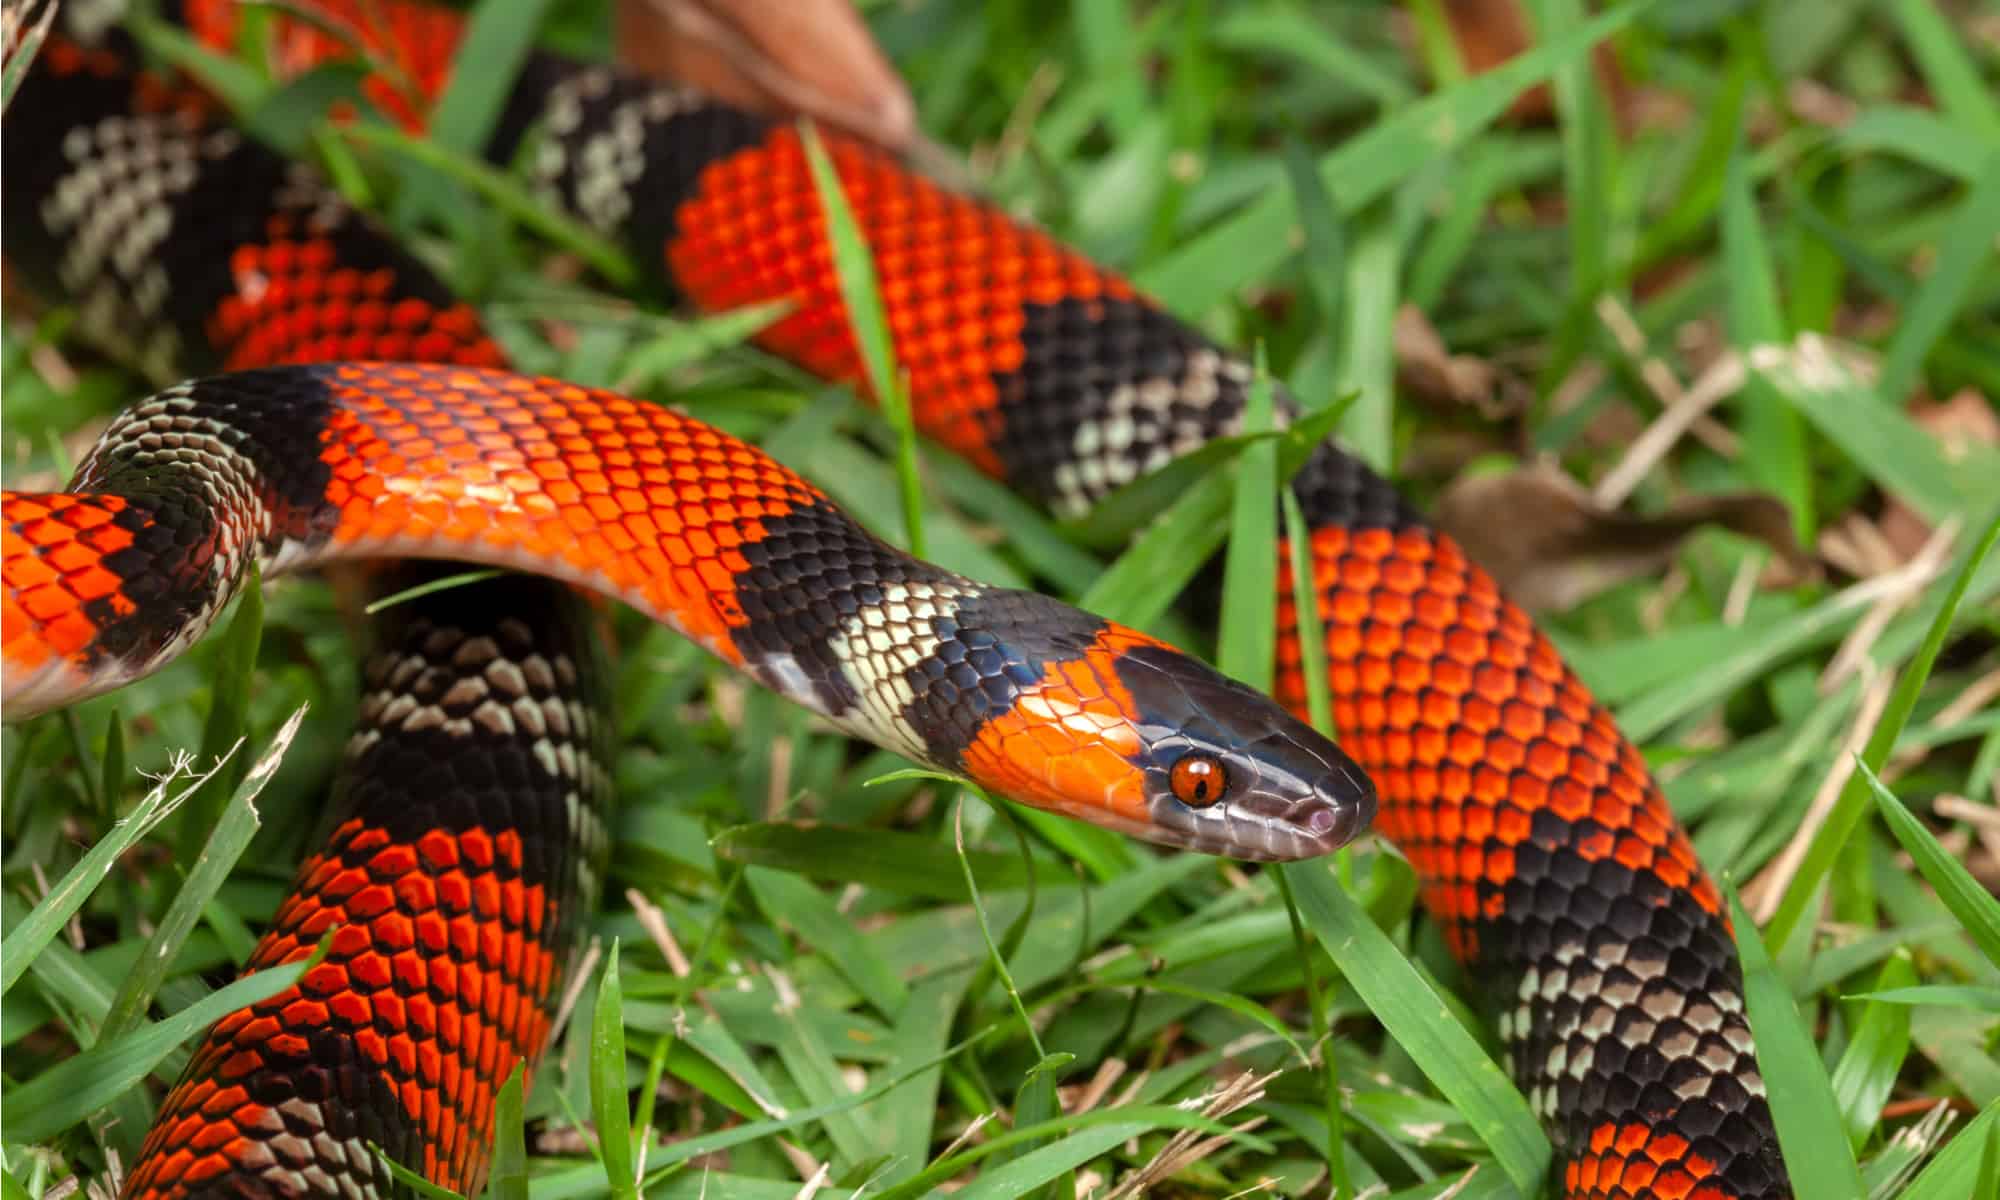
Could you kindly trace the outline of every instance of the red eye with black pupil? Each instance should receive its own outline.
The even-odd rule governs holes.
[[[1227,787],[1227,774],[1221,762],[1211,755],[1197,753],[1186,755],[1176,762],[1170,773],[1170,786],[1175,796],[1190,807],[1201,807],[1214,803],[1222,797]]]

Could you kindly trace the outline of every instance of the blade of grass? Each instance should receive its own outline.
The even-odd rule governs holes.
[[[1130,988],[1145,992],[1176,996],[1199,1001],[1204,1005],[1229,1011],[1261,1027],[1285,1044],[1304,1063],[1308,1062],[1308,1055],[1287,1026],[1264,1005],[1231,992],[1179,983],[1166,979],[1149,978],[1143,979],[1077,983],[1037,997],[1036,1008],[1053,1009],[1079,996],[1103,991]]]
[[[532,50],[551,0],[482,0],[471,8],[455,52],[448,82],[423,124],[429,139],[442,148],[475,158],[481,156],[524,62]]]
[[[892,1078],[841,1101],[791,1112],[786,1116],[758,1122],[750,1122],[713,1133],[691,1137],[660,1147],[652,1157],[657,1164],[647,1181],[648,1185],[687,1161],[795,1129],[822,1120],[830,1114],[842,1112],[873,1102],[920,1073],[941,1064],[994,1032],[993,1027],[989,1027],[944,1050],[934,1061],[914,1065],[908,1074]]]
[[[99,785],[99,795],[109,811],[116,812],[118,800],[126,785],[128,765],[122,714],[114,707],[107,720],[103,765]]]
[[[34,1079],[9,1088],[5,1110],[0,1115],[0,1134],[7,1142],[26,1143],[46,1140],[84,1119],[106,1103],[138,1085],[165,1056],[227,1014],[269,998],[295,985],[324,955],[330,934],[308,959],[247,975],[167,1018],[115,1039],[108,1040],[37,1075]]]
[[[37,55],[59,10],[61,0],[44,0],[41,12],[35,16],[24,16],[25,4],[15,11],[16,17],[24,22],[24,28],[0,72],[0,114],[4,114]]]
[[[1729,897],[1736,941],[1744,972],[1745,1003],[1771,1111],[1788,1172],[1798,1195],[1859,1200],[1865,1195],[1836,1100],[1817,1051],[1785,983],[1778,975],[1752,922],[1731,889]]]
[[[1569,278],[1563,318],[1554,331],[1554,343],[1542,378],[1555,381],[1567,374],[1584,345],[1593,320],[1595,303],[1607,280],[1611,224],[1609,190],[1614,154],[1609,122],[1592,56],[1575,56],[1557,65],[1550,78],[1563,154],[1565,221],[1569,251]],[[1581,23],[1586,11],[1580,0],[1529,0],[1540,42]]]
[[[1339,416],[1314,411],[1280,434],[1247,432],[1213,440],[1102,497],[1081,517],[1064,523],[1063,529],[1073,540],[1097,547],[1124,547],[1155,522],[1164,511],[1203,479],[1235,461],[1248,447],[1273,438],[1281,442],[1280,469],[1289,476],[1299,458],[1298,449],[1316,446],[1334,431]]]
[[[1865,814],[1872,772],[1886,762],[1910,715],[1957,616],[1960,603],[1970,583],[2000,535],[2000,516],[1995,517],[1965,560],[1915,656],[1904,667],[1882,715],[1859,757],[1862,770],[1849,780],[1804,857],[1766,929],[1766,936],[1780,946],[1788,944],[1831,866]]]
[[[753,866],[746,871],[746,881],[759,904],[774,922],[782,921],[794,929],[803,942],[825,957],[870,1005],[892,1021],[908,999],[908,989],[871,945],[821,892],[796,875]]]
[[[138,1025],[185,940],[262,824],[254,802],[276,771],[308,711],[303,703],[285,722],[230,797],[213,832],[131,970],[123,980],[99,1036],[115,1038]]]
[[[889,1077],[911,1077],[876,1103],[873,1124],[882,1140],[876,1149],[887,1156],[897,1171],[920,1169],[943,1111],[938,1100],[942,1069],[933,1065],[911,1074],[911,1068],[923,1063],[934,1063],[943,1047],[964,994],[969,971],[937,972],[926,975],[909,987],[909,999],[896,1016],[885,1072]]]
[[[1321,1113],[1325,1126],[1327,1149],[1327,1168],[1335,1196],[1354,1194],[1346,1164],[1338,1068],[1333,1056],[1327,998],[1319,985],[1304,920],[1286,874],[1279,870],[1272,874],[1285,908],[1304,977],[1315,1046],[1323,1056],[1318,1069],[1324,1088]]]
[[[618,978],[619,944],[615,939],[606,957],[593,1008],[589,1065],[591,1108],[601,1156],[612,1197],[628,1200],[638,1195],[631,1140],[631,1117],[627,1095],[622,992]]]
[[[1025,1195],[1142,1133],[1157,1129],[1190,1129],[1215,1135],[1231,1134],[1229,1127],[1186,1110],[1164,1106],[1132,1106],[1052,1119],[1004,1134],[933,1166],[916,1178],[926,1185],[948,1178],[973,1161],[1029,1140],[1043,1139],[1070,1128],[1070,1135],[1005,1164],[980,1173],[975,1180],[952,1194],[974,1200],[1008,1200]],[[918,1190],[898,1188],[893,1194],[885,1193],[879,1200],[894,1200],[924,1193]],[[1260,1139],[1237,1135],[1247,1145],[1255,1145]]]
[[[622,249],[575,220],[546,206],[515,180],[488,165],[430,142],[385,126],[358,124],[342,127],[342,136],[365,146],[387,150],[436,169],[475,192],[518,223],[588,262],[610,285],[621,290],[635,288],[641,276],[638,266]]]
[[[1990,84],[1982,78],[1979,66],[1967,56],[1967,39],[1930,0],[1893,0],[1888,6],[1940,106],[1958,123],[1990,140],[2000,140],[2000,100],[1996,100]]]
[[[1346,292],[1340,336],[1341,354],[1335,377],[1335,393],[1354,396],[1339,427],[1349,449],[1378,472],[1390,473],[1393,465],[1394,388],[1395,368],[1393,331],[1401,269],[1402,249],[1389,204],[1383,203],[1355,215],[1350,252],[1346,261]],[[1316,407],[1311,397],[1305,398],[1309,407]]]
[[[776,868],[815,879],[855,883],[900,894],[958,901],[970,899],[958,866],[949,851],[927,836],[888,830],[859,830],[774,824],[735,826],[717,835],[712,843],[717,856],[727,861]],[[990,889],[1020,889],[1028,883],[1018,854],[973,850],[966,853],[983,887]],[[1068,881],[1068,871],[1053,862],[1035,863],[1040,882],[1054,884]]]
[[[1524,1098],[1416,968],[1341,889],[1323,863],[1307,862],[1281,865],[1308,926],[1368,1008],[1493,1153],[1502,1172],[1523,1196],[1539,1195],[1553,1151]]]
[[[227,107],[238,114],[247,114],[256,110],[274,89],[272,82],[246,63],[208,48],[186,31],[156,17],[149,6],[134,6],[125,15],[125,23],[146,50],[170,66],[189,73],[207,91],[220,98]]]
[[[1275,607],[1277,540],[1277,443],[1267,438],[1247,447],[1236,464],[1230,534],[1226,548],[1216,664],[1223,672],[1263,692],[1271,691],[1276,651]],[[1254,434],[1267,430],[1273,417],[1273,389],[1260,343],[1255,356],[1255,376],[1248,392],[1244,431]]]
[[[1318,171],[1344,212],[1355,213],[1418,170],[1485,130],[1506,111],[1515,96],[1655,7],[1650,0],[1617,7],[1493,69],[1402,109],[1321,159]],[[1295,218],[1290,191],[1275,188],[1176,252],[1138,274],[1139,286],[1181,313],[1201,313],[1215,307],[1249,281],[1268,275],[1294,253],[1288,232]]]
[[[524,1098],[525,1060],[519,1060],[501,1087],[495,1102],[492,1156],[484,1194],[492,1200],[527,1200],[529,1193],[523,1118]]]
[[[427,1200],[465,1200],[459,1192],[432,1182],[416,1170],[391,1158],[383,1148],[372,1142],[368,1146],[378,1160],[389,1172],[392,1178],[412,1196]]]
[[[1857,760],[1857,773],[1873,796],[1876,808],[1892,834],[1911,856],[1920,871],[1936,891],[1938,897],[1991,962],[2000,967],[2000,903],[1883,784],[1865,760]]]
[[[249,732],[251,696],[262,635],[264,611],[260,572],[253,566],[238,595],[235,613],[214,649],[214,683],[211,690],[211,704],[204,724],[197,762],[219,762],[210,780],[196,791],[182,813],[177,831],[178,860],[195,861],[219,820],[225,804],[244,775],[244,764],[232,754],[225,764],[221,758],[242,744]]]
[[[2000,988],[1971,986],[1931,985],[1873,990],[1846,998],[1859,1001],[1875,1001],[1903,1006],[1954,1007],[1990,1012],[2000,1011]]]
[[[0,996],[10,990],[46,945],[76,912],[124,852],[174,812],[212,776],[221,763],[204,775],[192,776],[187,757],[175,762],[126,818],[91,848],[7,936],[0,948]],[[187,787],[169,797],[169,786],[184,778],[192,779]]]
[[[1910,1043],[1910,1014],[1907,1006],[1872,998],[1864,1004],[1850,1041],[1831,1074],[1830,1083],[1845,1122],[1851,1149],[1858,1153],[1865,1146],[1908,1054]],[[1877,991],[1914,986],[1918,978],[1907,951],[1899,949],[1878,973],[1874,986]]]
[[[1231,497],[1231,481],[1225,473],[1212,470],[1190,484],[1170,507],[1113,562],[1076,601],[1081,608],[1144,629],[1163,615],[1227,535],[1225,519]],[[1278,458],[1280,477],[1287,482],[1348,409],[1352,399],[1345,399],[1294,425],[1283,434]]]
[[[848,202],[838,175],[814,125],[801,122],[800,133],[826,225],[835,270],[851,335],[860,353],[870,390],[897,435],[897,466],[909,552],[923,558],[922,487],[917,465],[915,428],[908,398],[895,365],[895,347],[880,294],[872,253]]]
[[[1747,160],[1741,146],[1729,158],[1723,173],[1722,214],[1722,252],[1727,291],[1727,323],[1731,341],[1740,348],[1785,342],[1789,335],[1751,185]],[[1761,371],[1749,373],[1737,409],[1747,452],[1739,459],[1749,480],[1780,498],[1791,512],[1794,529],[1803,544],[1812,544],[1814,516],[1811,473],[1801,420]]]
[[[1036,1062],[1029,1072],[1030,1078],[1045,1073],[1052,1076],[1075,1057],[1067,1054],[1052,1056],[1044,1049],[1038,1032],[1028,1013],[999,947],[994,941],[965,845],[963,831],[963,815],[964,801],[962,796],[954,811],[954,840],[965,888],[987,949],[991,965],[1010,1000],[1036,1054]]]
[[[481,569],[449,574],[381,596],[365,605],[363,611],[365,615],[374,616],[390,608],[433,594],[485,581],[505,573],[498,569]]]
[[[1926,358],[1949,327],[1994,255],[1994,238],[2000,237],[2000,148],[1986,153],[1976,176],[1939,239],[1935,266],[1923,281],[1911,303],[1907,305],[1885,355],[1876,390],[1883,403],[1900,409],[1916,386]],[[1989,135],[2000,139],[2000,128]]]
[[[1371,98],[1384,112],[1394,112],[1416,98],[1411,82],[1399,71],[1385,67],[1379,59],[1348,43],[1313,10],[1278,7],[1231,8],[1217,23],[1212,35],[1215,43],[1229,49],[1294,58],[1318,78],[1351,88]]]
[[[1343,314],[1341,301],[1346,277],[1346,239],[1339,211],[1317,171],[1303,142],[1294,136],[1285,138],[1283,160],[1294,203],[1298,211],[1305,240],[1303,270],[1317,309],[1316,322],[1321,329],[1340,329]]]
[[[1879,153],[1895,155],[1940,173],[1969,183],[1976,179],[1988,152],[1988,143],[1970,130],[1945,119],[1931,110],[1896,104],[1882,104],[1864,108],[1840,132],[1838,144],[1852,155]]]
[[[641,344],[623,360],[622,369],[613,389],[628,394],[657,384],[670,374],[725,350],[747,344],[751,338],[786,317],[796,306],[788,299],[748,305],[709,316],[672,322],[661,336]]]
[[[1309,528],[1295,493],[1286,488],[1281,495],[1285,528],[1300,657],[1299,670],[1303,677],[1310,723],[1329,737],[1337,736],[1333,720],[1329,677],[1327,671],[1325,636],[1315,581]]]
[[[1981,1176],[1990,1157],[1993,1138],[2000,1135],[2000,1106],[1989,1107],[1955,1137],[1940,1148],[1932,1160],[1909,1186],[1900,1193],[1898,1200],[1953,1200],[1982,1194],[1978,1189]],[[1990,1188],[1984,1195],[1996,1194]]]
[[[852,1093],[832,1050],[802,1017],[797,1004],[780,1003],[771,1018],[776,1030],[774,1046],[787,1075],[807,1102],[819,1106],[829,1105]],[[833,1147],[838,1168],[850,1168],[867,1160],[876,1142],[875,1132],[868,1125],[865,1108],[852,1107],[828,1114],[817,1123]]]

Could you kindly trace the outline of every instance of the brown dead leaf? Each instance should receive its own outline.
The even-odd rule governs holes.
[[[1913,421],[1937,441],[1947,461],[1961,462],[1977,448],[2000,445],[2000,416],[1992,400],[1967,387],[1941,403],[1918,399],[1909,403],[1908,412]],[[1908,561],[1927,540],[1933,529],[1921,514],[1893,494],[1887,498],[1877,528],[1896,553],[1898,561]]]
[[[1536,464],[1499,475],[1481,474],[1462,477],[1446,489],[1435,508],[1438,524],[1463,544],[1469,556],[1490,571],[1515,600],[1531,610],[1564,610],[1615,584],[1657,570],[1670,561],[1688,534],[1713,524],[1765,544],[1789,572],[1804,576],[1814,566],[1794,538],[1788,509],[1772,495],[1754,492],[1691,496],[1654,515],[1640,516],[1601,509],[1581,486],[1554,467]]]
[[[1496,366],[1472,355],[1454,355],[1420,309],[1406,303],[1397,310],[1392,332],[1398,388],[1424,400],[1451,407],[1471,407],[1487,420],[1497,420],[1520,412],[1524,398],[1519,389],[1506,389]]]
[[[848,0],[619,0],[615,7],[616,54],[621,62],[649,73],[696,86],[725,101],[768,114],[810,116],[893,150],[906,150],[917,135],[917,121],[911,95]]]
[[[1519,0],[1446,0],[1443,8],[1468,72],[1475,74],[1486,72],[1517,56],[1534,43],[1533,24]],[[1601,44],[1593,49],[1593,63],[1599,83],[1624,127],[1629,88],[1609,48]],[[1554,103],[1549,85],[1540,83],[1518,95],[1507,112],[1508,120],[1525,124],[1545,123],[1554,120]]]

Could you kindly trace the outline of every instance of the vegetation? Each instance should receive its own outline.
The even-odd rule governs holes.
[[[1598,580],[1585,596],[1539,617],[1655,766],[1710,869],[1744,893],[1753,1018],[1799,1194],[1943,1200],[2000,1193],[2000,554],[2000,435],[2000,21],[1978,3],[1887,0],[1586,4],[1525,0],[1540,46],[1487,74],[1467,68],[1488,45],[1440,0],[1076,2],[1056,18],[1037,0],[863,5],[965,181],[1113,265],[1281,379],[1425,503],[1543,457],[1591,488],[1617,476],[1639,429],[1678,427],[1612,491],[1647,530],[1692,499],[1748,490],[1783,504],[1789,530],[1703,528],[1622,573],[1600,542],[1537,551],[1529,568]],[[503,1135],[492,1191],[515,1196],[646,1195],[795,1196],[808,1178],[885,1195],[1068,1196],[1171,1177],[1174,1194],[1529,1195],[1550,1149],[1498,1059],[1474,989],[1420,913],[1409,865],[1374,838],[1326,863],[1262,872],[995,805],[840,740],[674,637],[621,616],[617,847],[594,976],[526,1099],[527,1145]],[[227,630],[151,680],[4,733],[4,1194],[41,1198],[68,1176],[131,1162],[157,1096],[206,1019],[283,978],[224,986],[276,905],[324,799],[355,706],[356,648],[333,590],[291,578],[238,607]],[[262,135],[316,159],[476,300],[521,368],[664,399],[763,445],[874,528],[974,576],[1081,599],[1267,682],[1279,441],[1223,458],[1128,549],[1129,519],[1055,525],[877,412],[746,347],[765,312],[688,323],[607,286],[631,265],[464,155],[496,95],[454,95],[459,117],[425,142],[326,120],[351,75],[274,85],[253,59],[194,60]],[[146,388],[66,340],[71,313],[53,307],[4,331],[8,484],[52,486],[105,416]],[[1228,637],[1168,602],[1226,536]],[[605,55],[602,3],[552,5],[546,40]],[[518,4],[486,0],[476,12],[499,62],[535,33]],[[1773,573],[1787,531],[1812,551]]]

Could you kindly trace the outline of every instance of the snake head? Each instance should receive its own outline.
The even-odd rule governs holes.
[[[1068,645],[1037,647],[1039,671],[1016,681],[1003,711],[991,714],[956,763],[973,781],[1012,799],[1069,815],[1155,843],[1251,861],[1297,860],[1326,854],[1343,847],[1367,827],[1376,812],[1376,792],[1367,774],[1327,738],[1287,712],[1276,701],[1145,635],[1115,624],[1096,622],[1087,639],[1064,639]],[[1034,636],[1016,627],[1014,644]]]
[[[1343,847],[1367,828],[1378,805],[1371,778],[1336,745],[1263,694],[1163,646],[1135,646],[1122,655],[1117,670],[1141,713],[1142,754],[1135,761],[1141,770],[1153,828],[1142,835],[1157,842],[1253,861],[1283,861],[1320,856]]]

